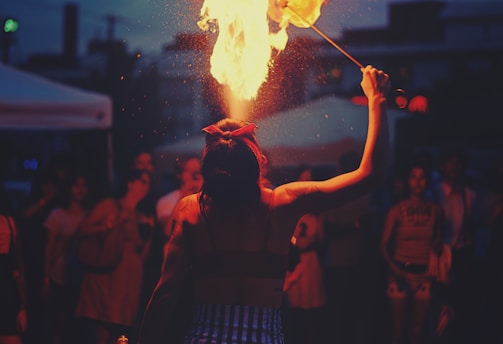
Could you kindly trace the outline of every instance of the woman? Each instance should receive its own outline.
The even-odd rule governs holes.
[[[23,343],[21,334],[26,331],[27,325],[26,300],[25,275],[20,243],[17,228],[14,219],[9,214],[7,207],[2,204],[6,199],[6,195],[3,191],[0,182],[0,225],[0,344],[19,344]]]
[[[173,337],[173,325],[176,315],[173,311],[185,277],[189,272],[193,276],[195,307],[192,324],[184,339],[184,343],[238,343],[284,343],[284,337],[280,309],[283,297],[282,288],[287,265],[287,257],[290,240],[299,219],[303,214],[326,210],[358,197],[373,188],[385,172],[388,143],[385,108],[385,94],[388,88],[388,75],[370,66],[363,69],[362,87],[369,100],[369,131],[360,167],[356,171],[324,181],[294,182],[269,189],[260,182],[261,166],[264,161],[254,133],[255,126],[226,119],[206,128],[206,144],[203,154],[203,184],[201,192],[183,198],[177,205],[171,221],[171,233],[161,277],[145,311],[139,340],[141,344],[181,342]]]
[[[387,295],[390,302],[392,321],[391,343],[402,343],[405,338],[411,344],[419,343],[431,300],[431,278],[428,265],[432,252],[438,254],[441,249],[441,234],[442,210],[438,205],[428,200],[425,195],[428,185],[429,175],[424,167],[414,165],[409,169],[408,180],[409,197],[393,206],[388,213],[381,239],[381,252],[389,268]]]
[[[66,195],[63,206],[55,209],[50,213],[44,224],[47,231],[47,237],[45,255],[45,264],[44,291],[48,293],[49,336],[49,342],[56,344],[70,342],[75,334],[76,326],[74,315],[80,288],[82,270],[76,258],[75,245],[75,239],[78,227],[88,211],[89,190],[87,177],[80,174],[75,174],[69,177],[69,184],[66,188]]]
[[[137,210],[138,203],[148,194],[150,186],[150,175],[147,171],[134,169],[126,176],[124,189],[118,198],[106,198],[97,203],[82,223],[78,235],[83,237],[89,235],[102,232],[118,226],[124,235],[125,239],[121,261],[113,271],[104,273],[87,271],[84,273],[79,300],[76,311],[76,316],[89,319],[91,335],[95,337],[90,340],[97,344],[106,344],[115,343],[114,339],[124,333],[130,338],[134,338],[143,277],[144,262],[149,253],[151,233],[144,237],[140,234],[138,226],[141,216]]]

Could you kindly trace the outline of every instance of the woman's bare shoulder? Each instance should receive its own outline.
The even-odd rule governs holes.
[[[175,207],[173,214],[179,219],[189,220],[193,223],[199,215],[200,211],[199,204],[199,194],[192,194],[181,198]]]

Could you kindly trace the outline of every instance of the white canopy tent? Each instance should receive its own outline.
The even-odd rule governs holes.
[[[275,114],[255,121],[258,127],[256,132],[259,143],[274,167],[282,167],[297,166],[301,164],[322,165],[333,165],[338,163],[341,155],[351,150],[362,152],[367,130],[368,118],[368,107],[354,104],[349,100],[337,97],[326,97],[299,107]],[[173,166],[177,157],[187,154],[200,154],[204,146],[204,135],[199,135],[194,137],[179,140],[178,142],[157,147],[155,154],[159,167],[168,169]],[[389,109],[388,114],[391,141],[394,137],[395,120],[410,115],[404,111]]]
[[[112,126],[112,101],[110,97],[64,85],[49,80],[5,65],[0,64],[0,129],[16,129],[20,130],[33,129],[106,129]]]
[[[108,180],[112,181],[113,171],[111,131],[112,123],[112,101],[109,96],[61,84],[39,76],[0,63],[0,136],[2,144],[2,157],[6,157],[12,161],[11,165],[20,166],[28,154],[41,159],[37,165],[48,161],[53,153],[54,145],[59,145],[73,154],[78,147],[80,151],[89,151],[91,156],[98,153],[106,166],[99,167]],[[68,146],[69,142],[60,143],[62,137],[72,137],[77,141],[87,137],[87,141],[95,143],[94,150],[80,141],[71,143],[78,146]],[[21,178],[18,172],[7,172],[6,183],[14,178]],[[23,179],[20,184],[24,186],[27,182]]]

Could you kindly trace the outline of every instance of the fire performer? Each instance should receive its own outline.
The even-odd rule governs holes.
[[[289,243],[297,222],[302,214],[327,210],[358,198],[370,191],[381,181],[387,167],[388,139],[386,108],[386,94],[389,88],[388,75],[370,65],[362,69],[363,77],[360,85],[368,99],[369,116],[367,137],[360,166],[356,170],[322,181],[309,181],[284,184],[272,190],[260,184],[260,170],[263,163],[263,156],[254,134],[255,124],[224,119],[203,129],[206,134],[206,143],[203,155],[203,184],[201,192],[185,197],[176,205],[170,225],[171,235],[163,265],[161,276],[144,313],[139,339],[139,344],[196,343],[284,343],[281,311],[283,282],[286,270]],[[174,309],[185,278],[189,273],[193,277],[195,306],[192,322],[183,339],[175,338],[177,319]]]

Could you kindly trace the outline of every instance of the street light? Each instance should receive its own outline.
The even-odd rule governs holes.
[[[3,63],[8,64],[10,60],[10,47],[14,41],[13,35],[18,31],[19,27],[19,22],[16,18],[8,17],[2,20],[2,26],[2,43],[1,41],[3,53],[2,60]]]

